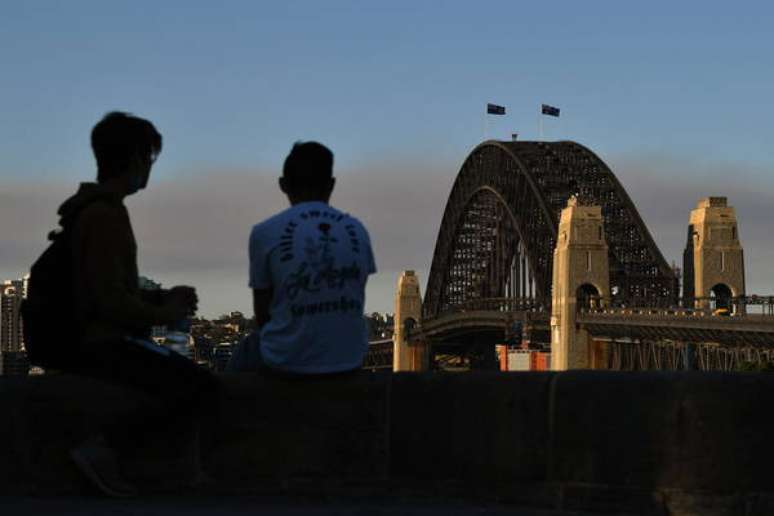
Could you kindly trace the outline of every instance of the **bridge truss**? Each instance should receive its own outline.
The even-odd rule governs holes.
[[[745,346],[725,346],[715,343],[690,343],[658,340],[642,340],[635,342],[610,341],[607,369],[624,371],[665,370],[738,371],[747,366],[754,368],[763,367],[774,362],[774,348],[760,348]]]
[[[368,351],[364,358],[363,369],[374,371],[381,370],[391,371],[393,367],[393,340],[390,338],[369,342]]]
[[[475,299],[505,297],[550,299],[553,253],[560,214],[570,196],[577,195],[583,202],[601,205],[609,248],[611,287],[620,299],[648,297],[671,299],[677,296],[677,280],[649,233],[630,198],[609,168],[590,150],[574,142],[507,142],[487,141],[475,148],[464,162],[449,196],[436,243],[423,309],[423,318],[428,321]]]

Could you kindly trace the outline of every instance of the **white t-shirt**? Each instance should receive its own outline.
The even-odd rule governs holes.
[[[323,202],[307,202],[295,205],[253,227],[249,241],[250,275],[249,286],[254,289],[273,289],[269,320],[260,330],[262,357],[269,366],[282,370],[301,373],[325,373],[349,370],[360,367],[367,349],[367,331],[364,319],[365,287],[368,275],[376,272],[369,236],[363,225],[355,218],[339,211]]]

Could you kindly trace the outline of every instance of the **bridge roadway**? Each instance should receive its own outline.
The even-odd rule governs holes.
[[[733,300],[730,305],[732,315],[718,315],[712,308],[599,306],[580,310],[576,320],[595,338],[611,341],[609,368],[619,370],[674,369],[733,370],[746,361],[763,365],[774,360],[774,298],[749,297]],[[545,303],[534,300],[491,298],[476,300],[450,309],[441,316],[421,321],[409,339],[418,342],[430,342],[435,349],[453,353],[486,343],[502,343],[508,339],[514,322],[519,321],[524,324],[525,336],[533,342],[549,344],[550,307]],[[388,339],[370,344],[365,369],[389,369],[392,364],[392,341]],[[682,301],[682,306],[700,304],[703,300]]]
[[[774,316],[766,314],[752,314],[724,316],[712,314],[705,310],[663,309],[655,309],[649,308],[637,309],[612,308],[586,311],[579,313],[577,320],[591,335],[613,338],[628,338],[658,340],[674,340],[686,342],[712,342],[727,346],[764,347],[774,346]]]
[[[546,303],[535,299],[505,298],[489,298],[474,300],[451,308],[439,317],[424,319],[411,339],[415,340],[446,341],[475,336],[484,337],[495,337],[499,340],[504,339],[512,323],[518,321],[547,330],[550,318],[548,307]]]
[[[516,312],[474,310],[462,312],[455,312],[424,322],[421,327],[420,331],[414,338],[418,340],[429,339],[456,340],[462,337],[468,337],[472,335],[495,334],[500,338],[504,338],[508,328],[514,321],[531,322],[548,327],[549,317],[548,312]]]
[[[655,307],[605,307],[584,309],[579,312],[576,320],[595,337],[616,339],[649,340],[669,340],[700,343],[712,342],[726,346],[757,347],[774,347],[774,304],[770,298],[751,298],[741,301],[732,301],[732,315],[717,315],[709,308]],[[449,341],[472,335],[506,337],[511,323],[517,321],[547,329],[550,318],[550,313],[546,303],[528,300],[492,298],[479,300],[451,309],[439,317],[423,321],[413,338],[417,340]]]

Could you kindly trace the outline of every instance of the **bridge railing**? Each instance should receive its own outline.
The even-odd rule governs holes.
[[[764,296],[753,295],[728,298],[704,297],[695,297],[679,298],[676,302],[670,299],[650,298],[635,298],[623,299],[617,298],[591,297],[578,300],[578,310],[583,313],[608,314],[670,315],[693,316],[732,316],[736,317],[749,315],[768,316],[774,317],[774,296]]]
[[[774,296],[753,295],[728,298],[702,297],[688,297],[675,300],[665,298],[643,297],[636,297],[625,299],[614,297],[598,297],[594,296],[578,299],[578,311],[583,313],[610,314],[626,313],[648,315],[716,316],[733,316],[760,315],[774,317]],[[446,313],[460,313],[474,311],[505,312],[524,312],[545,313],[551,310],[551,299],[539,298],[477,298],[447,308]]]
[[[551,307],[550,299],[532,298],[480,298],[470,300],[450,307],[446,312],[461,313],[459,312],[480,311],[515,312],[549,312]]]

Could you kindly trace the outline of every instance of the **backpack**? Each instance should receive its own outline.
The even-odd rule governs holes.
[[[71,355],[74,346],[80,338],[80,330],[75,305],[73,269],[71,246],[72,232],[79,213],[98,198],[93,198],[67,217],[60,220],[60,229],[49,232],[48,239],[53,241],[31,267],[26,300],[22,301],[21,311],[26,349],[31,364],[43,367],[60,368],[72,360]]]

